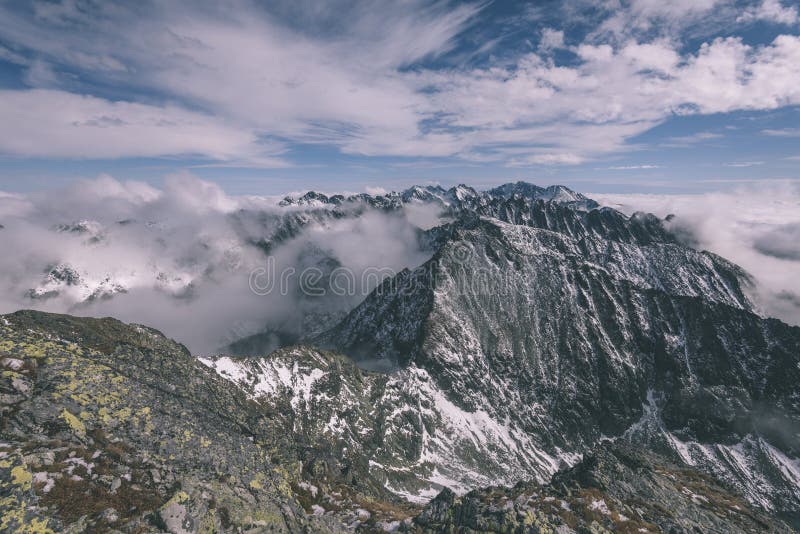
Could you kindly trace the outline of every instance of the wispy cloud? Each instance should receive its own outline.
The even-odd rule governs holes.
[[[612,170],[644,170],[659,169],[664,167],[657,165],[649,165],[635,165],[613,166],[608,167],[605,169]]]
[[[765,21],[785,25],[793,25],[800,22],[800,14],[796,5],[790,5],[785,6],[780,0],[763,0],[756,6],[747,8],[737,19],[740,22]]]
[[[30,62],[27,58],[22,55],[12,51],[5,47],[0,44],[0,60],[5,61],[19,65],[26,65]]]
[[[746,161],[742,162],[731,162],[723,164],[727,167],[742,168],[757,166],[762,165],[765,163],[762,161]]]
[[[684,148],[708,141],[724,138],[722,134],[711,132],[699,132],[694,134],[683,136],[674,136],[668,138],[660,145],[664,147],[675,148]]]
[[[243,129],[212,116],[172,106],[156,106],[126,102],[112,102],[96,97],[76,95],[65,91],[36,89],[32,90],[0,90],[0,117],[5,118],[0,124],[0,151],[19,156],[77,158],[117,158],[137,156],[194,155],[223,161],[235,159],[241,161],[252,158],[275,165],[282,164],[277,157],[283,150],[283,146],[260,141],[254,132]]]
[[[784,128],[782,129],[767,129],[760,131],[764,135],[775,137],[800,137],[800,129],[796,128]]]

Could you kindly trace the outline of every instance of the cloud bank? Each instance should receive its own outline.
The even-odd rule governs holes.
[[[0,314],[27,308],[80,315],[107,316],[155,326],[196,352],[210,352],[243,337],[269,328],[294,337],[324,325],[325,321],[352,308],[368,292],[368,286],[342,296],[330,294],[316,299],[300,291],[300,274],[310,267],[325,275],[335,268],[346,269],[360,279],[367,268],[385,268],[392,272],[420,264],[429,256],[418,246],[417,227],[410,219],[425,219],[417,213],[390,215],[369,211],[356,218],[325,217],[325,209],[315,217],[294,209],[300,217],[285,225],[281,216],[293,214],[292,208],[278,209],[274,199],[227,196],[219,187],[186,174],[167,177],[161,190],[139,182],[122,182],[107,176],[74,184],[66,188],[22,195],[0,193],[0,249],[7,251],[0,259]],[[251,272],[266,265],[268,245],[276,275],[294,269],[284,292],[278,287],[264,296],[253,292],[250,285]]]
[[[333,216],[329,207],[277,206],[278,199],[228,196],[216,185],[185,174],[168,176],[160,189],[140,182],[124,182],[105,175],[60,189],[20,195],[0,192],[0,248],[8,252],[0,258],[0,314],[26,308],[80,315],[107,316],[155,326],[198,353],[209,353],[248,335],[269,331],[283,343],[325,329],[360,302],[383,277],[421,264],[431,255],[420,239],[420,231],[442,223],[435,205],[411,204],[396,214],[361,208],[357,216]],[[754,298],[762,313],[800,325],[800,197],[798,184],[788,184],[701,195],[590,195],[600,201],[629,213],[640,210],[660,215],[676,214],[669,224],[694,245],[730,259],[756,276]],[[252,273],[259,273],[256,290],[272,283],[270,291],[254,291]],[[326,287],[325,295],[315,296],[313,287]],[[336,278],[336,272],[352,273],[351,278]],[[329,290],[335,285],[344,289],[340,294]]]

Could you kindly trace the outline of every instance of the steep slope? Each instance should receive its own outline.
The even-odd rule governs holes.
[[[759,505],[784,510],[798,509],[796,465],[798,435],[779,430],[796,428],[800,411],[797,384],[800,377],[800,329],[754,315],[742,288],[748,281],[735,266],[714,256],[659,239],[659,231],[646,232],[652,221],[614,215],[614,225],[590,225],[590,214],[549,224],[565,230],[557,232],[485,218],[462,219],[453,228],[449,239],[427,264],[387,282],[318,341],[360,359],[363,365],[404,368],[426,373],[448,401],[468,413],[486,413],[488,419],[508,430],[509,435],[527,437],[547,459],[584,452],[603,436],[620,436],[645,415],[650,391],[663,400],[664,425],[677,436],[670,449],[677,459],[685,458],[683,442],[730,447],[745,440],[765,440],[777,453],[763,455],[764,447],[736,447],[743,461],[714,462],[714,470],[699,460],[695,464],[735,482]],[[558,466],[529,454],[538,467],[529,474],[542,480]],[[653,433],[629,432],[631,441],[650,443]],[[506,475],[519,478],[519,462]],[[761,425],[765,415],[777,423]],[[537,210],[547,213],[553,208],[541,205]]]
[[[365,480],[375,480],[393,492],[414,501],[426,501],[445,487],[466,491],[471,488],[501,482],[510,484],[535,472],[540,480],[547,480],[552,472],[575,461],[576,457],[567,457],[566,461],[537,451],[536,440],[515,431],[484,412],[467,411],[453,404],[425,370],[410,367],[389,375],[362,370],[346,357],[308,347],[290,347],[259,358],[218,357],[200,359],[223,377],[235,383],[255,401],[273,408],[284,432],[293,435],[299,448],[310,453],[302,459],[308,465],[318,463],[314,458],[333,457],[345,458],[349,468]]]

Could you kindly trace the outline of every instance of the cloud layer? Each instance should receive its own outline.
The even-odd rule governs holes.
[[[292,214],[291,208],[277,209],[274,199],[230,197],[214,185],[186,174],[168,177],[162,190],[137,182],[120,182],[108,176],[76,183],[64,189],[22,195],[0,194],[0,249],[9,252],[0,257],[0,314],[27,308],[80,315],[107,316],[155,326],[197,352],[209,352],[245,336],[271,328],[294,336],[323,323],[326,314],[346,313],[371,289],[366,287],[342,296],[310,297],[300,291],[301,275],[307,267],[327,272],[334,266],[349,270],[360,281],[366,268],[386,268],[393,272],[422,263],[428,256],[418,245],[416,225],[408,219],[422,220],[419,213],[393,216],[369,212],[356,219],[320,218],[294,237],[285,231],[280,246],[270,248],[275,277],[291,272],[284,291],[280,284],[267,294],[259,295],[250,288],[251,272],[267,266],[265,250],[259,246],[279,229],[280,214]]]

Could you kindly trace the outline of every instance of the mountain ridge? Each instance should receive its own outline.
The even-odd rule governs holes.
[[[117,523],[192,532],[207,524],[221,530],[272,527],[288,531],[422,531],[535,529],[625,529],[790,530],[780,519],[797,515],[800,505],[800,328],[759,316],[749,296],[754,280],[725,258],[689,247],[655,215],[624,215],[559,186],[545,188],[517,182],[482,193],[468,187],[414,187],[400,193],[357,196],[305,194],[279,217],[237,212],[232,217],[267,255],[314,227],[324,230],[326,221],[363,216],[369,210],[402,211],[409,205],[435,203],[441,223],[412,234],[429,253],[428,260],[384,279],[364,299],[340,313],[307,315],[313,327],[261,353],[256,339],[238,345],[250,355],[220,354],[196,357],[156,331],[107,319],[80,319],[24,311],[0,320],[3,409],[12,425],[0,429],[7,472],[29,473],[36,483],[3,485],[16,504],[15,521],[55,521],[104,528]],[[86,509],[82,517],[65,513],[63,497],[72,483],[114,509]],[[119,511],[117,478],[127,473],[134,479],[124,494],[138,499],[149,490],[140,510]],[[82,481],[72,480],[74,457],[92,465],[92,447],[115,477],[94,479],[95,467],[78,469]],[[690,517],[685,520],[666,509],[634,506],[645,495],[658,495]],[[117,439],[140,451],[121,456],[107,452]],[[317,250],[310,263],[335,268],[337,259]],[[74,456],[49,455],[54,440],[66,441]],[[209,475],[224,477],[212,488],[200,482]],[[220,510],[211,494],[224,496],[226,512]],[[235,450],[236,466],[224,459],[228,448]],[[173,408],[154,412],[154,401]]]

